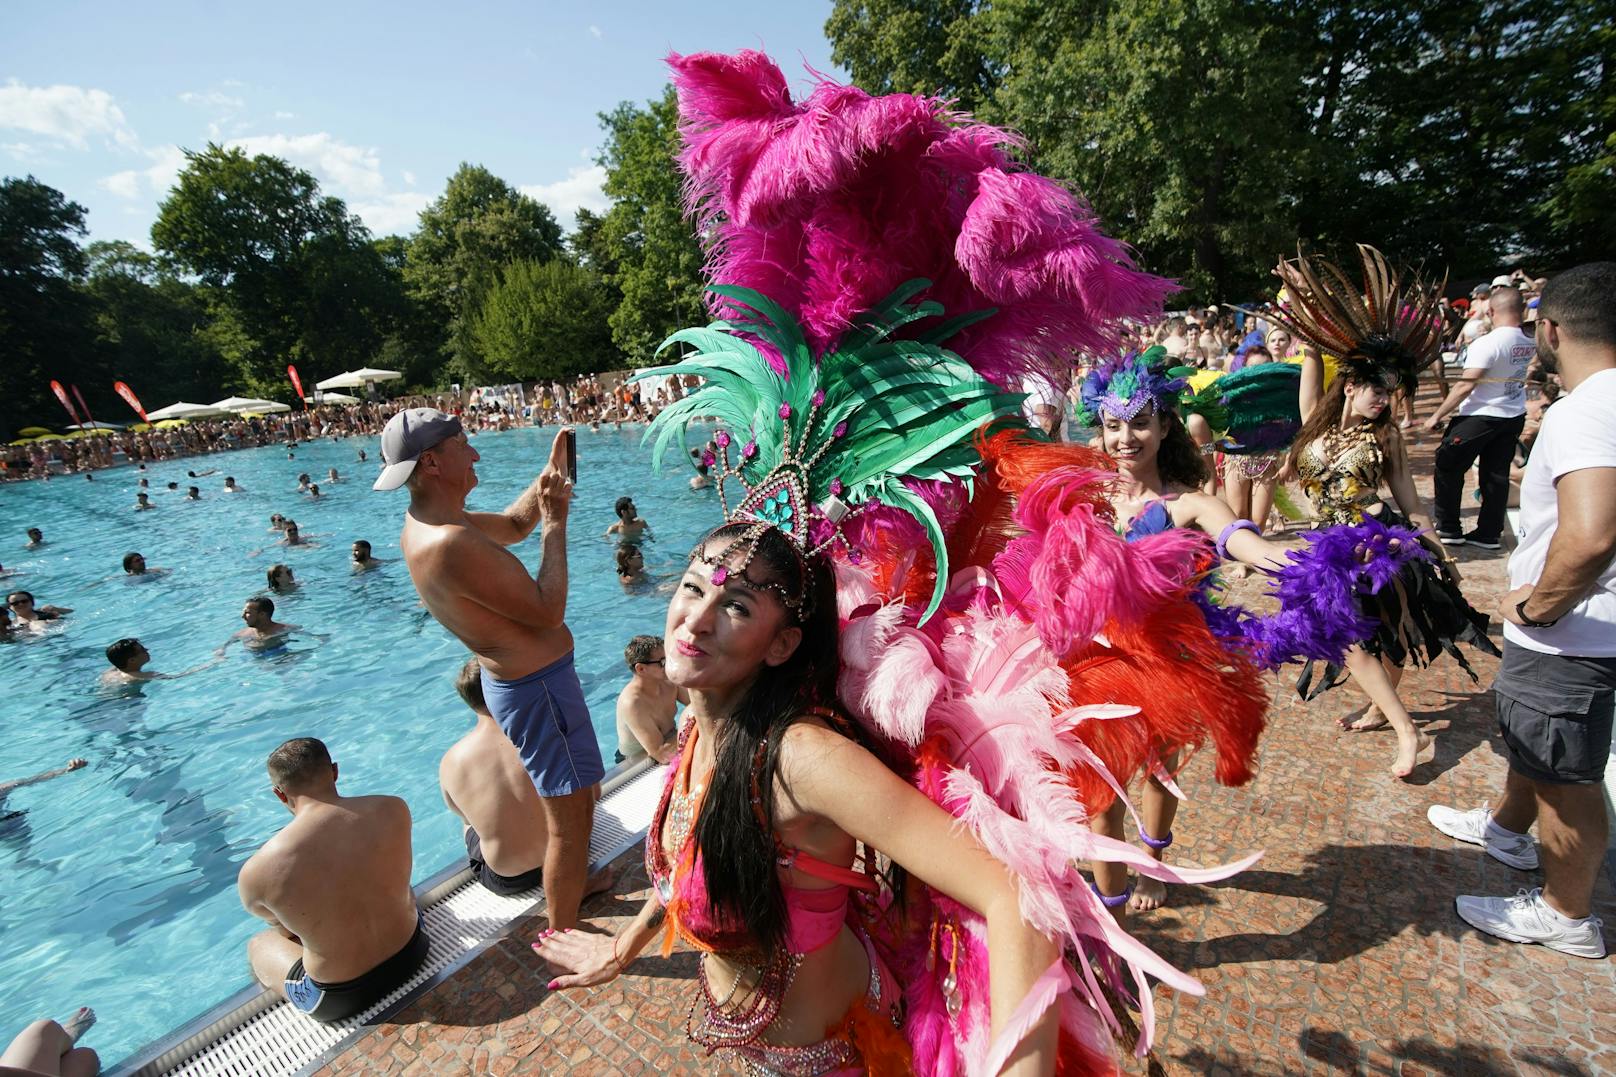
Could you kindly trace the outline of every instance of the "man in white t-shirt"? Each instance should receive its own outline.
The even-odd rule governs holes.
[[[1548,281],[1543,293],[1537,332],[1538,360],[1561,375],[1567,391],[1545,416],[1522,482],[1519,543],[1508,564],[1512,589],[1500,603],[1506,643],[1493,692],[1510,768],[1497,810],[1431,807],[1427,818],[1443,833],[1485,848],[1495,859],[1522,871],[1536,869],[1540,856],[1527,831],[1538,823],[1544,885],[1511,898],[1458,897],[1456,911],[1469,924],[1508,941],[1539,943],[1575,956],[1598,959],[1606,955],[1600,921],[1592,915],[1592,897],[1610,835],[1603,785],[1616,711],[1616,261],[1578,266]]]
[[[1488,301],[1493,329],[1466,348],[1461,376],[1423,427],[1432,432],[1450,415],[1454,415],[1435,454],[1434,521],[1439,538],[1444,545],[1471,545],[1498,550],[1509,497],[1509,470],[1525,420],[1525,373],[1535,351],[1534,340],[1520,329],[1524,304],[1518,290],[1510,287],[1496,289]],[[1460,502],[1465,476],[1473,465],[1477,466],[1481,505],[1474,531],[1463,533],[1460,521]]]

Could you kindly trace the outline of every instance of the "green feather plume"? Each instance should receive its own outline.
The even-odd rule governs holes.
[[[819,454],[808,474],[807,499],[816,506],[826,501],[833,480],[842,483],[841,501],[855,507],[875,499],[909,514],[924,528],[937,562],[936,585],[922,622],[938,609],[948,577],[944,535],[932,509],[906,482],[957,479],[969,484],[979,461],[970,438],[985,425],[1019,417],[1024,394],[1003,391],[942,345],[962,328],[993,314],[991,310],[958,315],[912,337],[891,339],[895,330],[944,313],[936,302],[909,302],[931,284],[921,278],[905,283],[857,320],[835,350],[815,360],[799,326],[789,313],[758,292],[730,285],[709,288],[742,314],[701,327],[681,330],[668,337],[658,352],[680,344],[694,351],[679,362],[643,372],[635,378],[697,374],[704,384],[662,411],[646,432],[657,468],[675,441],[682,452],[689,423],[711,416],[737,440],[755,442],[756,452],[738,464],[745,483],[754,488],[765,482],[784,457],[782,434],[789,430],[791,457],[803,464]],[[763,342],[779,355],[786,369],[782,377],[748,336]]]

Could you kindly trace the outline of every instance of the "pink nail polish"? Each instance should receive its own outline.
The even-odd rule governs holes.
[[[547,990],[555,990],[557,985],[557,981],[552,979],[547,985]]]

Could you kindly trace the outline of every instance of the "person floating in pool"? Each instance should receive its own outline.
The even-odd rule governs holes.
[[[338,769],[325,744],[315,738],[295,738],[277,747],[266,764],[275,796],[292,814],[294,819],[245,862],[238,876],[238,893],[246,910],[270,926],[248,940],[247,955],[256,980],[317,1021],[338,1021],[360,1014],[406,982],[427,958],[429,943],[411,886],[411,817],[403,799],[385,795],[346,797],[337,792]]]
[[[487,707],[516,748],[543,804],[550,838],[543,870],[549,920],[553,927],[573,927],[586,889],[589,839],[604,766],[574,662],[572,635],[564,621],[568,584],[565,531],[573,488],[565,473],[567,427],[557,432],[547,464],[531,485],[502,513],[467,512],[466,497],[478,482],[474,467],[479,458],[458,419],[433,408],[402,410],[388,421],[382,436],[383,470],[372,488],[386,491],[407,485],[411,495],[400,542],[411,578],[431,614],[479,657]],[[534,577],[507,548],[526,538],[541,527],[541,563]]]
[[[189,500],[201,500],[199,487],[193,485],[188,487],[186,497]]]
[[[381,559],[373,557],[371,543],[366,540],[357,540],[352,544],[351,553],[351,562],[355,572],[363,572],[378,568],[388,563],[387,559]]]
[[[28,540],[25,544],[25,548],[30,549],[36,549],[46,544],[42,531],[36,527],[31,527],[26,530],[26,535]]]
[[[135,511],[147,511],[155,509],[155,505],[151,504],[149,495],[146,491],[137,492],[137,501],[133,507]]]
[[[619,582],[626,588],[647,582],[643,552],[638,546],[623,541],[616,549],[616,566]]]
[[[117,640],[107,647],[105,654],[112,668],[103,672],[100,679],[102,686],[114,686],[165,678],[166,675],[143,668],[151,659],[150,653],[137,638],[128,637]]]
[[[328,469],[328,476],[327,480],[328,484],[334,484],[342,481],[336,468],[333,467]],[[362,454],[360,459],[363,459]]]
[[[439,776],[441,792],[449,809],[465,824],[464,837],[469,863],[475,877],[487,890],[507,896],[540,886],[549,836],[543,804],[516,750],[489,711],[484,696],[480,664],[474,656],[463,665],[456,679],[456,691],[475,715],[475,725],[450,748],[440,763]]]
[[[45,622],[57,620],[73,612],[71,608],[60,607],[53,605],[37,605],[31,592],[18,590],[10,593],[7,598],[7,605],[20,623],[32,626]]]
[[[211,476],[217,473],[217,469],[213,468],[209,468],[199,471],[191,470],[187,472],[188,477],[193,479]]]
[[[321,496],[318,484],[311,484],[307,491],[308,495],[313,499],[317,499]]]
[[[236,480],[232,476],[227,476],[224,481],[224,486],[223,488],[225,493],[236,493],[243,492],[243,488],[236,484]]]
[[[144,557],[138,552],[130,552],[125,555],[122,560],[123,571],[130,579],[147,580],[158,578],[169,574],[170,570],[166,568],[148,566]]]
[[[643,540],[653,538],[648,523],[643,519],[638,517],[636,508],[632,498],[625,496],[617,500],[613,509],[619,519],[607,528],[605,537],[619,536],[622,542],[637,544]]]
[[[294,520],[286,518],[282,529],[284,537],[278,544],[285,546],[314,546],[318,545],[303,536],[298,525]]]
[[[41,783],[61,776],[87,766],[87,760],[83,758],[72,758],[62,767],[46,771],[24,778],[7,781],[0,781],[0,823],[19,818],[24,812],[8,809],[6,803],[7,796],[16,789]]]
[[[287,565],[278,563],[267,570],[266,575],[269,589],[273,592],[280,594],[287,594],[297,590],[298,585],[294,577],[293,570]]]
[[[311,484],[311,476],[307,473],[301,473],[298,477],[298,483],[297,492],[303,493],[307,493]]]
[[[633,763],[648,756],[661,765],[677,754],[677,730],[675,719],[679,703],[689,703],[689,693],[668,681],[665,674],[666,653],[662,636],[639,635],[632,638],[625,649],[624,658],[631,674],[631,680],[621,691],[616,702],[616,722],[619,747],[614,758],[617,763]]]
[[[250,650],[263,650],[284,644],[286,635],[298,630],[301,626],[276,622],[273,617],[275,606],[273,600],[262,596],[254,596],[245,601],[241,615],[246,627],[235,633],[227,643],[240,641]]]

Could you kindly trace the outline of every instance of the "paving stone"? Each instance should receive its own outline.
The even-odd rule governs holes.
[[[1423,813],[1434,802],[1467,807],[1496,799],[1505,770],[1490,691],[1496,660],[1472,654],[1476,684],[1450,659],[1407,674],[1402,692],[1412,714],[1438,737],[1437,759],[1404,784],[1386,773],[1396,744],[1389,733],[1343,734],[1334,719],[1364,705],[1355,688],[1340,688],[1309,705],[1294,698],[1292,671],[1272,679],[1272,709],[1255,779],[1244,790],[1218,788],[1205,761],[1195,761],[1179,779],[1189,796],[1175,824],[1175,862],[1210,866],[1263,849],[1264,858],[1242,875],[1207,887],[1170,887],[1169,907],[1133,920],[1136,936],[1207,987],[1202,999],[1157,988],[1158,1061],[1173,1075],[1397,1074],[1401,1077],[1616,1074],[1616,961],[1584,961],[1482,937],[1455,917],[1452,898],[1459,893],[1508,894],[1541,881],[1541,874],[1516,872],[1430,828]],[[738,1073],[688,1042],[684,1023],[696,990],[696,955],[680,946],[670,958],[645,957],[615,982],[590,991],[548,992],[543,965],[528,946],[546,922],[536,915],[520,921],[482,955],[318,1072],[322,1075],[406,1072],[499,1074]],[[585,917],[612,931],[636,913],[648,887],[639,850],[621,857],[615,891],[586,903]],[[1456,549],[1472,604],[1490,611],[1505,591],[1504,555]],[[1595,896],[1595,914],[1616,925],[1616,892],[1603,876]],[[1415,474],[1430,475],[1430,438],[1413,449]],[[1144,1063],[1119,1057],[1124,1073],[1143,1074]],[[1259,580],[1235,582],[1241,595],[1257,595]]]

